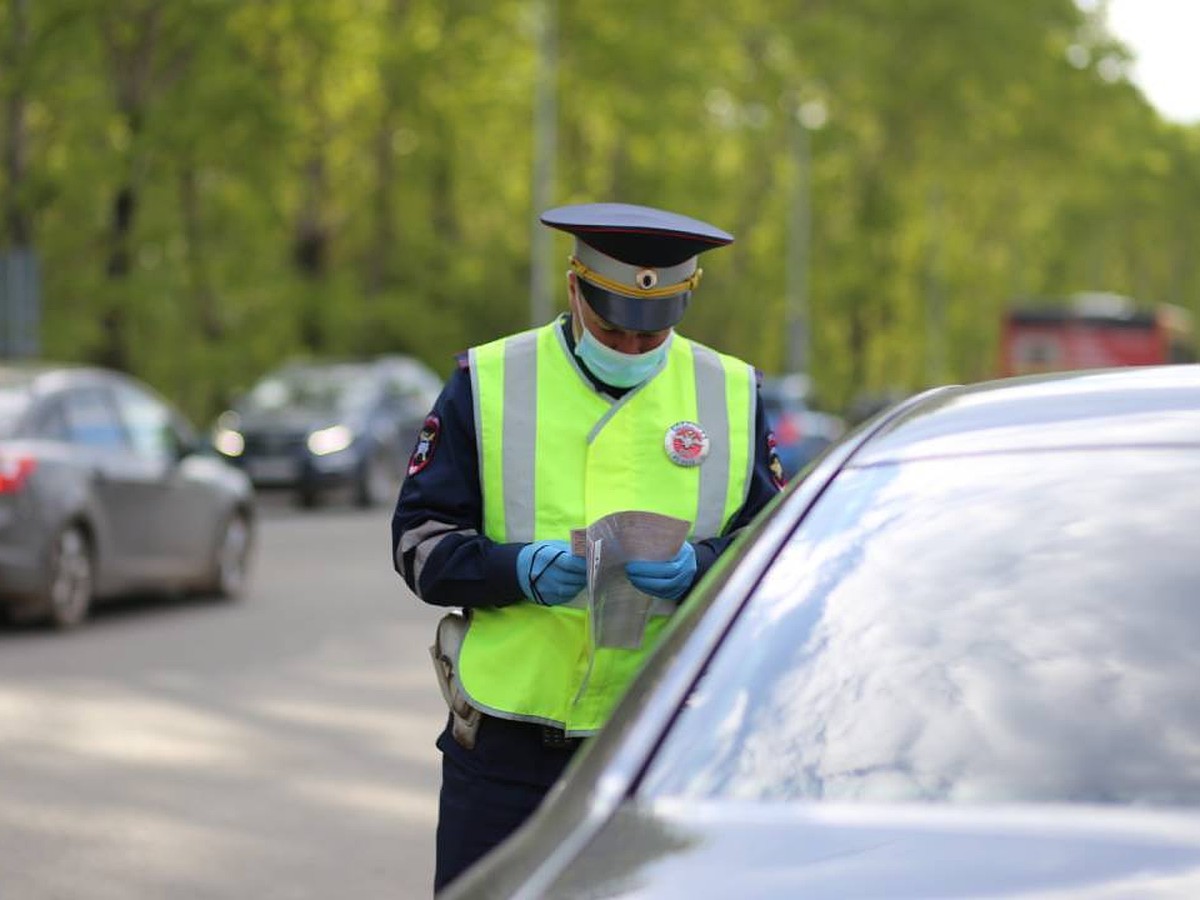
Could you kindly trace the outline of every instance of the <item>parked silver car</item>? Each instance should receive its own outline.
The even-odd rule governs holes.
[[[94,602],[133,591],[196,590],[232,598],[243,590],[253,543],[255,509],[253,488],[246,476],[197,439],[191,424],[148,386],[126,375],[104,369],[40,364],[0,366],[0,608],[17,619],[44,619],[59,627],[75,626],[85,619]]]
[[[1200,517],[1200,365],[1048,376],[934,390],[884,413],[833,447],[760,518],[691,596],[604,731],[587,743],[536,815],[513,837],[448,887],[444,898],[863,898],[1200,897],[1200,696],[1196,678],[1200,628],[1200,558],[1194,524]]]

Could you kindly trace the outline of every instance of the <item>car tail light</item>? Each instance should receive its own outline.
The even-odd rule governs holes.
[[[0,494],[13,493],[20,491],[26,481],[36,468],[37,462],[35,458],[26,456],[0,456]]]
[[[801,426],[796,416],[789,413],[783,413],[777,419],[774,430],[778,443],[788,446],[799,441],[803,435]]]

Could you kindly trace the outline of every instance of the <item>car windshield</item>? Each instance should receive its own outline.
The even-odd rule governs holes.
[[[979,456],[884,465],[844,472],[820,499],[768,570],[657,754],[640,789],[647,795],[776,801],[1200,804],[1200,709],[1195,680],[1200,631],[1200,564],[1193,527],[1200,509],[1200,454],[1188,448]]]
[[[422,394],[436,397],[440,390],[442,385],[441,379],[432,371],[414,359],[404,359],[392,362],[389,374],[393,383],[401,387],[402,392],[408,394]]]
[[[295,367],[267,376],[252,389],[240,406],[243,413],[277,412],[296,409],[332,414],[348,414],[362,408],[369,400],[373,386],[367,370],[361,366],[350,364]]]

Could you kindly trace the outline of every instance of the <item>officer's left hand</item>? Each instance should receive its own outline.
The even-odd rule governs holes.
[[[673,559],[664,561],[633,560],[626,563],[625,570],[630,582],[641,591],[652,596],[669,600],[678,600],[689,590],[695,577],[697,569],[695,546],[685,540],[680,550]]]

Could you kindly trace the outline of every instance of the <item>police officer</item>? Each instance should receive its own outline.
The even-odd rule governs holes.
[[[452,713],[436,744],[443,755],[435,882],[436,891],[498,844],[533,812],[585,737],[596,732],[656,641],[669,615],[745,524],[777,493],[782,477],[758,393],[755,369],[675,333],[701,276],[698,254],[732,242],[731,235],[702,221],[640,205],[597,203],[549,209],[541,222],[576,237],[567,275],[569,312],[544,326],[478,346],[464,354],[424,424],[391,522],[394,566],[424,603],[461,609],[466,616],[444,618],[436,651]],[[570,532],[612,512],[637,509],[667,514],[691,522],[689,538],[671,561],[629,561],[625,574],[636,588],[654,599],[641,648],[596,648],[588,643],[585,560],[571,553]]]

